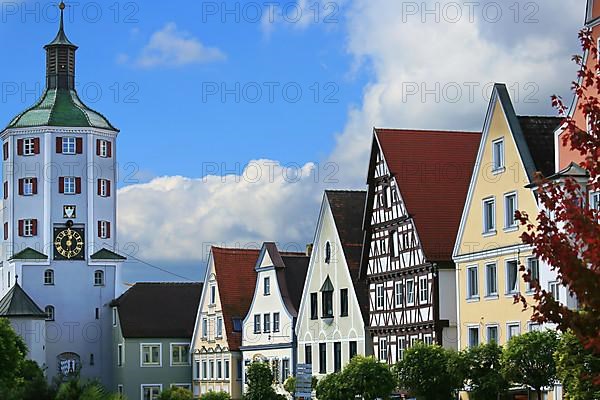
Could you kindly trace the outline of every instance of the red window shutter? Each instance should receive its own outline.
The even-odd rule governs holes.
[[[40,154],[40,139],[38,138],[34,138],[33,140],[34,154]]]
[[[37,219],[33,219],[32,222],[32,234],[33,236],[37,236],[37,229],[38,223]]]
[[[38,185],[37,178],[32,178],[32,192],[35,196],[38,192]]]
[[[21,194],[21,197],[24,193],[24,179],[19,179],[18,182],[18,187],[19,185],[18,192],[20,196]]]
[[[106,237],[108,240],[111,236],[111,226],[110,222],[106,222],[107,230],[106,235],[107,233]]]
[[[81,179],[80,177],[76,177],[75,180],[75,188],[76,194],[81,194]]]
[[[97,182],[97,193],[100,197],[101,193],[101,185],[102,179],[98,179]]]
[[[59,193],[64,193],[65,185],[65,179],[64,177],[60,177],[59,180]]]
[[[100,139],[96,139],[96,155],[99,156],[100,156],[100,149],[101,141]]]
[[[97,225],[98,231],[98,237],[101,238],[101,231],[102,221],[98,221]]]
[[[111,182],[110,180],[106,180],[106,196],[109,197],[111,196]]]
[[[112,142],[108,141],[107,140],[106,146],[107,144],[107,157],[112,157]]]
[[[9,151],[8,142],[5,142],[3,145],[3,158],[4,160],[8,160],[9,155]]]
[[[19,236],[24,236],[24,220],[19,220],[18,223],[18,232]]]
[[[8,227],[9,227],[7,222],[5,223],[4,224],[4,240],[8,240]]]
[[[24,140],[22,139],[18,139],[17,142],[17,154],[19,155],[23,155],[24,144]]]
[[[76,154],[82,154],[83,150],[83,142],[82,138],[76,138]]]
[[[57,154],[61,154],[62,152],[62,137],[57,137],[56,140],[56,152]]]
[[[8,199],[8,181],[6,181],[4,182],[3,191],[3,197],[4,199]]]

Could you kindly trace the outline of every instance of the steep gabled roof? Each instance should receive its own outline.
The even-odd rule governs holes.
[[[203,287],[203,283],[158,283],[149,282],[145,283],[137,283],[116,299],[111,302],[111,306],[117,307],[123,336],[127,338],[191,338],[193,334],[195,319]]]
[[[454,246],[481,138],[480,132],[431,131],[375,129],[375,138],[381,149],[390,172],[396,180],[402,198],[409,214],[413,218],[422,247],[428,261],[451,261]]]
[[[0,317],[27,317],[43,319],[46,318],[46,314],[31,298],[21,287],[17,282],[0,301]]]
[[[294,316],[297,316],[298,311],[300,304],[310,258],[305,253],[281,252],[277,249],[276,244],[272,242],[265,242],[262,250],[268,252],[276,270],[278,285],[285,305],[289,313]],[[257,268],[259,267],[260,257],[257,261]]]
[[[233,320],[238,319],[243,320],[248,312],[252,301],[256,283],[256,273],[255,268],[259,253],[257,249],[222,248],[212,246],[211,250],[222,309],[229,349],[233,351],[238,350],[241,345],[242,334],[240,330],[234,329]]]
[[[360,280],[360,265],[364,235],[362,227],[362,221],[366,199],[367,191],[348,191],[326,190],[325,195],[333,216],[338,235],[340,239],[344,254],[354,286],[355,293],[357,297],[365,323],[368,323],[369,303],[368,285],[365,280]]]

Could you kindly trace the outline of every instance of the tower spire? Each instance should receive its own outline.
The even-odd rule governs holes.
[[[54,40],[45,46],[47,57],[46,67],[47,89],[63,89],[74,90],[75,68],[75,52],[78,48],[67,37],[64,30],[64,11],[66,7],[65,3],[61,1],[58,7],[60,11],[60,18],[59,29]]]

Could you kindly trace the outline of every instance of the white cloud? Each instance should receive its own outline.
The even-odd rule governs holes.
[[[196,38],[189,33],[178,29],[175,23],[169,22],[161,30],[157,31],[152,34],[148,43],[144,46],[139,55],[132,60],[134,65],[143,68],[148,68],[164,66],[169,67],[177,67],[192,64],[208,63],[223,60],[226,58],[225,54],[216,47],[207,47]],[[129,62],[131,58],[127,56],[121,55],[118,58],[118,62]]]
[[[512,16],[505,11],[506,19],[494,24],[479,16],[471,23],[467,18],[457,22],[422,23],[420,15],[403,20],[403,3],[392,0],[354,0],[346,16],[348,34],[347,51],[355,57],[359,69],[367,64],[374,75],[364,89],[362,105],[349,112],[345,129],[337,134],[335,148],[326,159],[339,164],[340,187],[363,188],[373,126],[408,128],[481,129],[487,105],[483,87],[494,82],[506,82],[511,89],[517,113],[549,113],[549,95],[557,92],[568,95],[569,83],[575,75],[569,56],[576,51],[576,35],[583,16],[583,5],[579,0],[546,1],[535,24],[515,24]],[[250,183],[230,175],[222,183],[220,177],[212,176],[198,180],[181,177],[158,178],[146,184],[130,186],[119,191],[119,226],[122,239],[138,242],[142,256],[151,259],[202,259],[200,244],[208,242],[245,243],[266,240],[303,243],[311,238],[323,189],[329,185],[307,177],[294,184],[282,178]],[[451,92],[440,93],[437,103],[431,94],[422,102],[423,88],[431,89],[437,86],[450,88],[459,86],[464,92],[455,102]],[[469,85],[478,85],[473,98],[469,96]],[[408,96],[406,90],[418,86],[418,93]],[[538,103],[525,102],[526,95]]]

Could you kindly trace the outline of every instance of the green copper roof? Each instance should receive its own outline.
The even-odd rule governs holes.
[[[89,257],[93,260],[126,260],[127,258],[109,250],[105,248],[104,248]]]
[[[14,118],[5,129],[16,128],[25,128],[45,126],[74,127],[80,127],[84,128],[91,127],[118,131],[103,115],[87,107],[79,98],[77,94],[74,90],[59,89],[46,90],[40,99],[37,103]]]
[[[0,317],[28,317],[45,318],[46,315],[24,290],[20,286],[19,284],[15,284],[9,291],[0,301]]]
[[[13,255],[9,260],[47,260],[48,256],[31,248],[28,247],[23,250]]]

